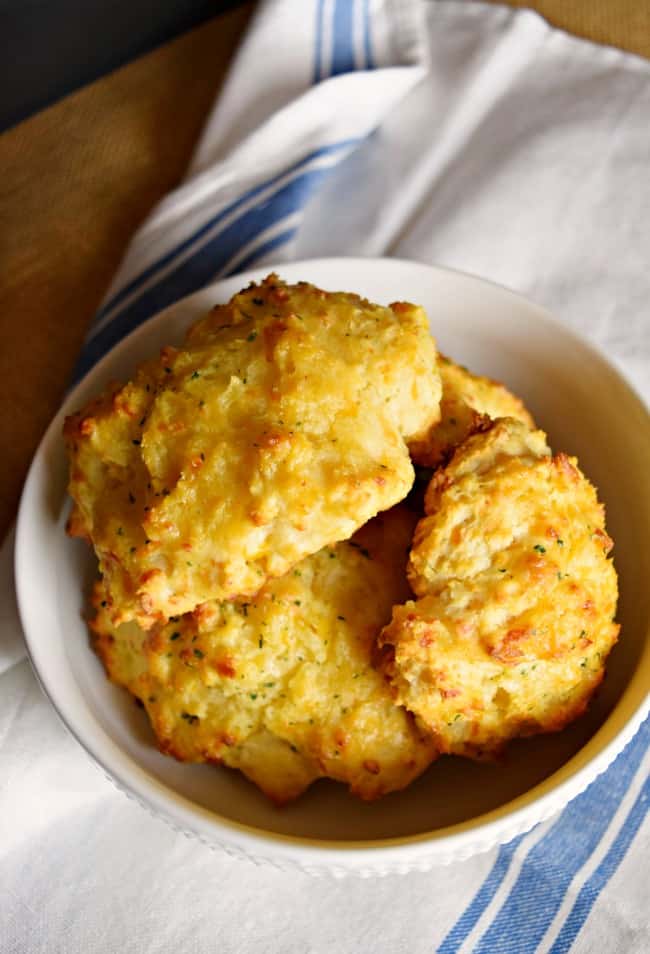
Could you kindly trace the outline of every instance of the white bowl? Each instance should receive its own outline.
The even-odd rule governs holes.
[[[44,688],[67,727],[119,788],[174,826],[232,854],[316,873],[371,875],[422,869],[465,858],[508,840],[561,809],[607,767],[637,729],[649,709],[650,529],[650,426],[646,409],[626,383],[596,350],[537,307],[503,288],[459,273],[398,260],[336,259],[281,265],[277,270],[288,280],[306,279],[329,289],[354,290],[382,303],[406,299],[425,305],[441,350],[475,370],[500,379],[523,397],[555,449],[575,453],[607,505],[607,527],[615,542],[615,561],[620,577],[621,640],[611,655],[604,686],[585,717],[560,734],[515,742],[504,765],[487,765],[443,756],[409,789],[369,805],[357,801],[341,786],[321,780],[293,805],[277,810],[241,775],[222,768],[179,764],[157,752],[146,718],[126,692],[110,684],[91,649],[81,611],[97,566],[88,546],[65,537],[67,467],[61,435],[64,416],[82,404],[112,378],[126,379],[137,363],[164,344],[177,342],[191,319],[271,269],[258,270],[220,282],[171,307],[135,331],[102,360],[72,392],[45,435],[30,470],[20,507],[16,548],[16,577],[19,606],[32,664]]]

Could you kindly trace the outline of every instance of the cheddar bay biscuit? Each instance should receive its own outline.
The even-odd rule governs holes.
[[[455,363],[443,355],[438,355],[438,368],[442,385],[442,393],[440,409],[440,421],[434,424],[426,435],[412,444],[411,452],[414,462],[420,466],[435,468],[448,461],[454,450],[484,422],[486,418],[495,419],[502,417],[516,418],[532,429],[535,425],[532,417],[520,399],[499,382],[486,377],[474,374],[464,367]]]
[[[287,285],[273,275],[214,309],[191,328],[181,349],[165,348],[160,357],[141,366],[130,383],[112,388],[66,421],[65,434],[71,467],[69,490],[75,504],[68,531],[89,538],[99,558],[110,616],[115,625],[135,618],[142,627],[188,612],[210,599],[234,599],[258,592],[268,579],[281,576],[300,560],[327,545],[349,537],[372,516],[405,498],[414,478],[406,444],[421,439],[439,417],[440,389],[435,347],[422,309],[403,303],[381,308],[355,295],[322,291],[306,283]]]
[[[442,751],[478,757],[498,752],[511,737],[558,730],[583,712],[603,676],[606,657],[617,639],[618,626],[614,621],[617,599],[617,577],[608,554],[612,544],[605,531],[603,507],[574,459],[561,454],[552,457],[542,434],[513,419],[501,419],[468,439],[433,477],[424,502],[427,515],[417,527],[409,563],[409,577],[417,598],[395,608],[391,622],[380,635],[381,667],[392,685],[396,700],[415,714],[434,734]]]
[[[356,534],[352,541],[328,547],[301,562],[284,578],[271,581],[256,596],[244,602],[208,603],[196,611],[145,632],[133,622],[115,627],[105,606],[101,585],[96,590],[95,644],[110,677],[142,700],[162,751],[189,762],[216,762],[241,770],[277,803],[295,798],[316,778],[329,777],[347,784],[358,796],[369,800],[409,784],[438,754],[431,737],[417,729],[413,718],[395,703],[384,679],[371,665],[372,646],[393,605],[410,595],[404,570],[415,518],[401,506],[379,516]]]

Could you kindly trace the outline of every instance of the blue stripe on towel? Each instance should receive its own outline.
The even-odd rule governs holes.
[[[372,47],[371,28],[371,22],[369,8],[369,0],[363,0],[364,22],[364,50],[366,65],[366,69],[375,69]]]
[[[125,286],[115,293],[97,313],[95,320],[99,320],[149,280],[157,272],[172,262],[174,258],[183,252],[220,222],[245,203],[310,161],[314,159],[346,149],[360,141],[358,138],[349,138],[317,149],[266,181],[250,189],[209,219],[191,235],[145,269]]]
[[[314,61],[313,83],[317,84],[324,78],[322,64],[323,36],[324,14],[324,4],[325,0],[317,0],[316,7],[316,20]]]
[[[604,835],[647,749],[643,733],[639,733],[609,771],[597,779],[586,792],[572,801],[546,835],[532,847],[506,900],[475,949],[475,954],[493,954],[535,950],[561,905],[568,887],[576,873],[588,860]]]
[[[645,818],[650,806],[650,782],[647,778],[644,785],[612,844],[601,862],[582,887],[574,904],[562,928],[548,954],[564,954],[569,950],[591,911],[599,895],[617,869]],[[647,746],[650,733],[650,722],[644,725]]]
[[[242,214],[211,239],[207,239],[195,253],[144,291],[86,343],[75,371],[75,381],[85,374],[96,361],[121,339],[147,319],[174,302],[204,286],[247,244],[262,232],[303,207],[316,188],[335,166],[305,170],[258,205]],[[322,154],[324,150],[317,150],[296,166],[298,167]],[[262,253],[258,250],[254,257],[260,257]],[[237,270],[244,266],[241,262]]]
[[[296,235],[297,228],[293,227],[285,230],[276,236],[268,240],[253,250],[250,254],[240,261],[232,271],[228,271],[225,275],[231,275],[244,270],[271,251],[283,245]]]
[[[333,40],[331,75],[338,75],[354,71],[355,67],[353,22],[354,18],[354,0],[336,0],[333,13],[333,28],[332,32]]]
[[[534,950],[559,909],[571,880],[591,855],[607,829],[647,749],[650,735],[650,719],[645,724],[604,775],[600,776],[587,790],[568,805],[550,830],[531,850],[508,897],[486,930],[474,952],[482,952],[516,954],[520,951]],[[501,847],[491,870],[480,888],[438,949],[439,954],[455,954],[461,947],[496,894],[510,868],[514,854],[525,835]],[[595,872],[589,883],[601,876]],[[619,848],[621,858],[626,848]],[[606,858],[599,868],[599,873],[606,863]],[[541,891],[540,882],[546,883]]]
[[[521,835],[500,848],[496,859],[490,872],[472,901],[446,937],[438,950],[438,954],[455,954],[480,918],[485,910],[491,902],[511,865],[513,856],[518,846],[526,835]]]

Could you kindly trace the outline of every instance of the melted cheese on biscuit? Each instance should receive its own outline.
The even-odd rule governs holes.
[[[434,733],[442,751],[479,757],[499,750],[510,737],[560,729],[583,711],[603,676],[606,657],[617,639],[619,626],[614,622],[617,599],[617,578],[612,562],[607,557],[612,544],[605,531],[603,507],[573,457],[551,455],[541,432],[530,432],[522,422],[503,418],[462,444],[447,467],[436,472],[426,495],[426,516],[416,528],[408,575],[418,599],[396,608],[380,638],[384,670],[393,684],[396,700],[413,712]]]
[[[510,417],[521,421],[532,429],[535,425],[532,417],[520,399],[499,382],[474,374],[462,366],[455,363],[445,356],[439,354],[438,365],[442,386],[442,395],[440,409],[440,422],[434,424],[424,438],[418,440],[411,445],[411,456],[418,466],[434,468],[448,461],[454,450],[488,418]]]
[[[350,294],[325,292],[303,282],[289,287],[272,276],[212,311],[189,330],[183,349],[164,348],[160,358],[141,366],[131,383],[110,390],[66,422],[65,432],[71,467],[69,490],[75,504],[68,531],[91,539],[99,558],[113,623],[136,619],[145,628],[211,599],[232,599],[256,593],[269,578],[281,576],[302,558],[350,535],[375,514],[402,500],[414,480],[406,443],[420,439],[438,417],[440,390],[435,347],[423,309],[400,302],[385,308]]]
[[[329,547],[303,561],[283,578],[269,582],[257,596],[245,602],[208,603],[195,612],[145,633],[132,622],[116,627],[111,621],[100,585],[96,594],[95,644],[111,678],[142,699],[162,751],[185,761],[214,762],[240,769],[274,800],[282,803],[297,796],[316,778],[324,776],[348,784],[354,793],[367,800],[408,785],[433,759],[438,751],[429,735],[418,730],[412,717],[393,701],[389,687],[371,663],[374,641],[390,616],[391,606],[409,596],[405,567],[414,519],[405,508],[395,508],[361,529],[352,541]]]

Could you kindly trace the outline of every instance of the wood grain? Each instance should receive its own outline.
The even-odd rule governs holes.
[[[534,9],[551,24],[577,36],[602,44],[614,46],[650,59],[650,0],[531,0],[504,0],[508,6]],[[503,0],[487,0],[495,4]]]

